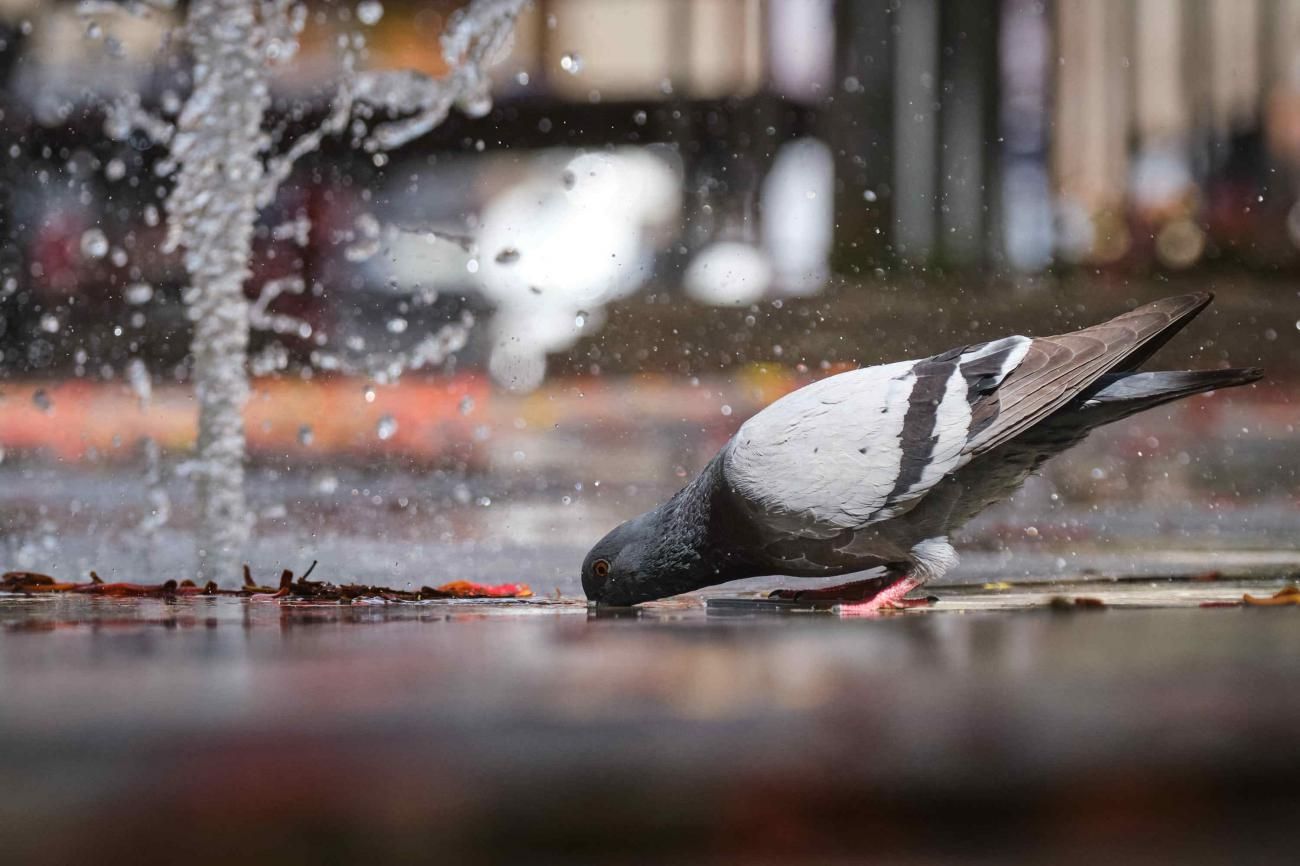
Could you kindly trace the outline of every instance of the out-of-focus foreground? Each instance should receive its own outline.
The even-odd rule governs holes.
[[[70,599],[0,607],[0,701],[1,837],[13,863],[266,863],[420,861],[609,863],[644,862],[1150,863],[1287,862],[1293,847],[1300,695],[1294,687],[1300,650],[1294,609],[1021,612],[1011,615],[926,611],[866,623],[821,617],[708,617],[697,607],[662,605],[638,619],[589,619],[582,605],[301,607],[208,598],[177,603]],[[1228,597],[1242,588],[1223,586],[1201,594]]]

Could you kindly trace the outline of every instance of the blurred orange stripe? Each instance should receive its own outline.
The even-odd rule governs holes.
[[[479,407],[487,405],[491,392],[485,379],[468,375],[437,382],[406,380],[392,387],[374,386],[373,401],[366,401],[366,384],[361,380],[333,379],[309,381],[281,379],[255,382],[245,414],[249,451],[256,455],[326,454],[368,456],[401,455],[434,460],[444,457],[470,439],[475,421],[459,412],[461,401],[468,396]],[[149,407],[142,409],[135,394],[123,383],[63,382],[7,383],[0,406],[0,444],[8,451],[38,451],[67,460],[81,460],[97,452],[100,456],[134,455],[133,445],[149,435],[169,450],[181,451],[193,448],[197,431],[197,408],[191,388],[179,386],[155,387]],[[398,427],[391,437],[382,441],[377,433],[382,417],[390,415]],[[311,428],[311,445],[300,442],[300,429]],[[48,410],[37,404],[36,394],[44,390]]]

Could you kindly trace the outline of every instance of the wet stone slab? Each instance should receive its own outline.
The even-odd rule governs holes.
[[[222,598],[146,599],[11,597],[0,599],[0,836],[15,862],[306,862],[438,857],[448,862],[754,862],[795,859],[930,862],[1241,862],[1285,862],[1294,848],[1291,820],[1300,801],[1300,608],[1202,608],[1200,604],[1270,596],[1287,583],[1278,575],[1247,581],[1132,580],[938,587],[935,605],[868,620],[845,620],[809,606],[774,605],[755,594],[717,593],[622,610],[591,611],[579,600],[326,605]]]

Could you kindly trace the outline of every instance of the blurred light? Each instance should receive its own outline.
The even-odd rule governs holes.
[[[1193,181],[1187,159],[1180,145],[1174,141],[1146,147],[1135,156],[1131,171],[1130,187],[1135,207],[1144,210],[1158,210],[1175,207],[1186,198],[1193,187]]]
[[[1051,264],[1054,240],[1048,175],[1045,165],[1028,160],[1011,163],[1005,170],[1003,191],[1005,244],[1008,262],[1017,270],[1030,272],[1042,270]]]
[[[576,322],[579,311],[598,311],[601,306],[635,291],[652,275],[656,238],[677,220],[681,204],[680,181],[674,165],[644,149],[626,148],[615,151],[579,155],[560,168],[552,157],[538,159],[535,175],[495,197],[484,210],[478,244],[483,256],[477,276],[484,294],[499,310],[492,324],[495,345],[489,367],[497,381],[517,390],[528,390],[541,383],[546,353],[569,348],[585,328]]]
[[[834,25],[832,3],[828,0],[773,0],[768,10],[769,26],[771,74],[774,89],[784,96],[812,101],[828,95],[833,74],[834,42]]]
[[[764,245],[770,258],[775,284],[783,293],[795,295],[814,294],[825,283],[829,274],[828,261],[833,242],[834,220],[834,165],[830,148],[818,139],[807,138],[791,142],[780,149],[762,187],[763,216],[762,231]]]
[[[1056,241],[1058,252],[1065,261],[1076,263],[1084,261],[1092,251],[1096,240],[1096,233],[1088,211],[1083,205],[1068,199],[1062,199],[1058,206]]]
[[[760,300],[766,293],[773,276],[773,268],[764,252],[746,243],[726,241],[709,245],[697,255],[684,274],[684,285],[688,294],[696,300],[709,305],[722,306],[726,305],[745,306]]]
[[[1158,258],[1167,267],[1179,269],[1189,267],[1199,260],[1205,248],[1205,232],[1189,219],[1180,219],[1171,222],[1162,227],[1156,236],[1155,247]]]

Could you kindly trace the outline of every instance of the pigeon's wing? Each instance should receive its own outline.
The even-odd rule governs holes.
[[[725,478],[760,523],[771,530],[826,537],[897,516],[914,506],[935,484],[976,457],[1006,443],[1078,397],[1107,372],[1130,369],[1143,361],[1212,299],[1207,293],[1164,299],[1075,333],[1035,339],[1019,336],[953,350],[931,358],[857,370],[831,377],[789,394],[746,421],[726,449]]]
[[[726,449],[724,464],[725,480],[762,524],[773,530],[823,536],[861,527],[901,513],[943,477],[972,459],[967,451],[975,410],[1023,360],[1033,340],[1015,335],[995,342],[960,348],[930,358],[855,370],[821,380],[783,397],[746,421]]]
[[[1072,333],[1033,339],[1020,363],[997,388],[984,395],[973,408],[970,438],[963,450],[973,458],[1015,438],[1080,395],[1108,372],[1133,369],[1144,361],[1213,299],[1208,292],[1163,299],[1136,309],[1108,321]]]

